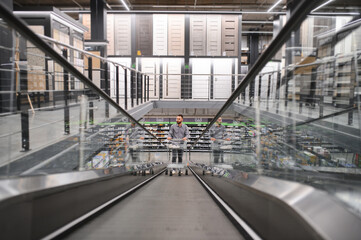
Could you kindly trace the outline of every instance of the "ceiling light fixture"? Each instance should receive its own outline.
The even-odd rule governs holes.
[[[124,0],[120,0],[123,5],[126,9],[128,11],[130,11],[129,7],[127,5]]]
[[[312,14],[315,10],[316,11],[321,8],[333,1],[335,0],[330,0],[322,4],[316,8],[311,11]]]
[[[280,0],[276,2],[267,12],[271,12],[276,6],[282,2],[282,0]]]

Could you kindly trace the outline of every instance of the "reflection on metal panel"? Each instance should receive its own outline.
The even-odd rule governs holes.
[[[107,47],[107,54],[110,55],[114,55],[115,51],[114,47],[115,43],[114,36],[114,14],[107,14],[106,32],[108,44]]]
[[[136,15],[136,47],[137,55],[152,55],[153,41],[153,16],[150,14],[143,14],[139,15]]]
[[[238,48],[238,16],[228,15],[223,15],[222,18],[222,55],[227,56],[237,56]]]
[[[131,55],[131,16],[129,15],[117,14],[114,17],[114,29],[115,49],[115,54],[118,55]]]
[[[222,20],[221,15],[207,15],[207,55],[210,56],[221,56],[222,42],[222,33],[221,35],[222,29]]]
[[[185,24],[184,15],[182,14],[170,14],[172,15],[168,15],[168,55],[184,55],[184,30]]]
[[[140,61],[140,71],[148,75],[149,77],[149,97],[153,99],[155,98],[159,98],[159,75],[155,74],[159,74],[160,69],[159,58],[138,58],[136,62]]]
[[[179,99],[181,95],[181,67],[182,59],[178,58],[166,58],[168,59],[163,59],[163,97],[169,99]],[[177,74],[178,75],[173,75],[173,74]]]
[[[211,69],[211,59],[191,59],[192,69],[192,74],[206,74],[204,75],[193,75],[192,78],[192,95],[194,99],[207,98],[209,98],[209,85]]]
[[[203,56],[206,55],[206,15],[191,15],[190,18],[190,55],[195,55],[195,56],[199,55]]]
[[[165,14],[154,14],[153,17],[153,55],[167,55],[168,46],[167,45],[168,22],[168,16]]]
[[[213,86],[214,92],[214,98],[217,99],[226,99],[231,95],[232,73],[232,67],[234,63],[234,59],[214,59],[214,88]],[[225,74],[225,76],[218,76],[215,74]]]

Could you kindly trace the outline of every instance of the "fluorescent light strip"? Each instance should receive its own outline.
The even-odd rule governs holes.
[[[280,0],[276,2],[267,12],[269,12],[273,10],[276,6],[282,2],[282,0]]]
[[[124,0],[120,0],[123,5],[126,9],[128,11],[130,11],[129,7],[127,5]]]
[[[356,12],[314,12],[309,15],[312,15],[313,17],[317,17],[317,15],[323,15],[331,17],[333,16],[342,15],[340,16],[344,15],[346,16],[348,15],[352,15],[357,16],[355,15],[360,15],[360,13]]]
[[[330,0],[328,1],[323,4],[322,4],[318,7],[312,10],[311,12],[312,14],[315,10],[316,11],[326,5],[335,0]]]

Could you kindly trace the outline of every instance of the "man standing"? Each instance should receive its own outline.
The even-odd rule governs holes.
[[[168,140],[175,139],[181,139],[184,141],[186,141],[189,137],[189,130],[187,126],[188,125],[182,124],[183,120],[183,116],[184,115],[180,114],[176,117],[176,124],[173,124],[170,129],[168,135]],[[172,163],[174,163],[176,162],[177,154],[178,156],[178,163],[182,163],[183,149],[179,148],[181,149],[173,149],[172,152]]]
[[[225,126],[220,123],[222,123],[222,119],[223,118],[219,117],[216,122],[215,125],[212,126],[210,130],[210,137],[212,142],[213,140],[213,150],[212,150],[214,158],[214,162],[217,163],[219,162],[219,158],[221,158],[221,163],[225,162],[224,161],[223,156],[223,150],[220,149],[222,142],[223,139],[226,139],[228,142],[230,139],[227,135],[227,134],[225,130]]]

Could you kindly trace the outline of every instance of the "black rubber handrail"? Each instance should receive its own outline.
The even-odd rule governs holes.
[[[18,32],[29,41],[38,48],[53,59],[57,63],[76,78],[82,82],[93,91],[101,97],[119,111],[127,118],[134,122],[160,143],[162,144],[160,140],[148,130],[143,126],[134,118],[129,114],[112,99],[109,95],[99,88],[88,78],[84,75],[62,56],[57,52],[48,44],[29,28],[28,27],[25,22],[13,14],[4,4],[5,3],[0,2],[0,15],[5,22],[12,28]]]
[[[322,2],[322,0],[302,0],[297,6],[288,20],[285,25],[263,53],[257,60],[245,77],[228,99],[212,120],[207,126],[205,130],[201,134],[198,139],[196,139],[192,146],[193,148],[197,143],[203,136],[212,126],[216,121],[233,103],[234,101],[240,94],[249,84],[260,72],[276,53],[280,50],[283,45],[289,38],[292,32],[293,31],[298,28],[310,12]]]

